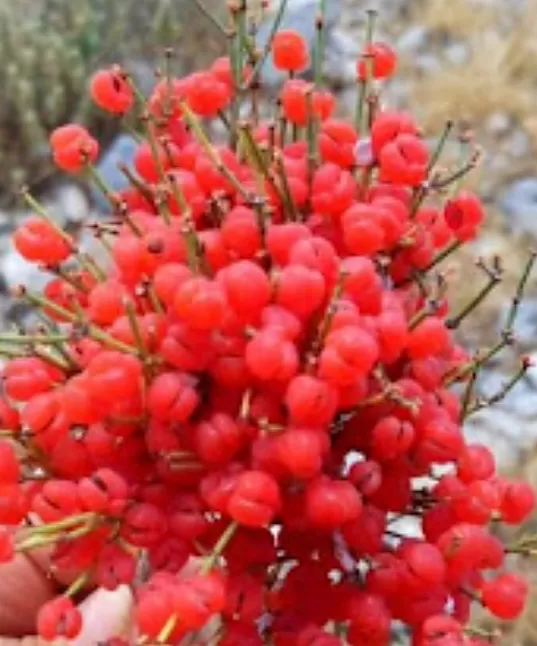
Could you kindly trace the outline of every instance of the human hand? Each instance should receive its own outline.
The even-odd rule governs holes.
[[[57,583],[47,575],[47,568],[40,555],[30,558],[24,555],[18,555],[13,561],[0,566],[0,646],[44,646],[45,642],[34,636],[37,612],[44,603],[58,594]],[[123,586],[112,592],[101,589],[92,592],[80,605],[84,620],[84,630],[74,641],[54,641],[55,646],[95,646],[100,642],[114,636],[124,634],[128,630],[132,603],[132,595],[128,587]]]

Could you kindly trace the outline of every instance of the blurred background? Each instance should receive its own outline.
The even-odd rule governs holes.
[[[479,275],[473,266],[476,255],[501,255],[507,277],[480,312],[461,329],[462,340],[470,350],[497,338],[528,248],[537,242],[537,0],[379,0],[365,3],[360,0],[327,0],[327,41],[326,82],[339,97],[341,115],[353,113],[355,98],[355,62],[361,48],[366,8],[376,8],[379,13],[377,38],[389,41],[400,54],[399,73],[383,90],[382,101],[392,106],[410,108],[420,120],[428,137],[440,134],[449,118],[473,133],[485,152],[484,162],[467,184],[484,198],[490,215],[483,235],[471,250],[459,255],[454,269],[460,273],[454,298],[464,304],[478,288]],[[226,50],[225,40],[192,0],[0,0],[0,260],[0,324],[7,325],[16,314],[8,299],[9,288],[22,282],[39,288],[41,278],[11,249],[9,237],[15,223],[25,214],[16,196],[16,189],[26,182],[64,225],[79,225],[101,215],[102,202],[82,185],[57,175],[50,162],[47,141],[50,130],[70,120],[86,124],[102,143],[100,170],[111,187],[121,189],[123,178],[116,163],[130,163],[136,145],[118,121],[105,116],[90,104],[86,90],[92,71],[115,61],[125,66],[145,93],[155,83],[155,70],[163,64],[165,47],[174,47],[173,71],[177,76],[201,67]],[[537,370],[532,370],[504,402],[470,419],[469,431],[493,447],[506,470],[524,471],[537,485]],[[533,279],[518,320],[518,351],[537,357],[537,279]],[[314,38],[313,18],[319,0],[290,0],[284,26],[298,29],[312,43]],[[509,377],[514,365],[512,355],[493,361],[484,372],[478,389],[484,394],[494,393]],[[537,602],[511,636],[513,646],[537,645]],[[224,0],[202,0],[210,13],[223,20]],[[266,69],[266,93],[276,92],[279,78],[269,64]],[[262,25],[260,39],[267,38],[269,23]],[[278,0],[271,0],[269,13],[278,8]]]

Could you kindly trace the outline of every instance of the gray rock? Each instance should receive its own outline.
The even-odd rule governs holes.
[[[465,434],[471,442],[479,442],[488,446],[493,452],[500,466],[507,468],[516,464],[522,451],[532,445],[537,438],[537,424],[534,420],[530,421],[524,421],[516,413],[503,411],[500,405],[482,411],[471,417],[465,424]]]
[[[537,346],[537,298],[525,297],[521,303],[517,315],[515,325],[515,330],[517,343],[523,352],[529,352],[534,351]],[[498,331],[500,331],[505,324],[508,313],[511,305],[506,303],[498,322]]]
[[[37,266],[28,262],[15,250],[12,245],[0,260],[0,273],[8,289],[12,289],[20,285],[27,287],[31,291],[38,291],[43,289],[50,279],[50,275],[38,269]]]
[[[289,5],[280,25],[280,29],[294,29],[302,35],[310,47],[313,47],[316,35],[315,18],[319,5],[318,0],[292,0]],[[326,0],[326,11],[325,18],[327,47],[329,45],[331,32],[339,20],[343,0]],[[270,55],[263,68],[263,82],[270,87],[276,86],[285,79],[285,75],[274,68]],[[259,29],[257,41],[259,47],[263,48],[269,39],[274,17],[273,14]]]
[[[513,129],[509,135],[505,140],[504,147],[505,152],[512,158],[517,159],[526,155],[530,152],[531,143],[527,132],[523,128],[519,127]]]
[[[396,50],[402,54],[411,54],[416,53],[424,49],[428,41],[428,31],[423,25],[412,25],[409,29],[405,30],[401,36],[397,41],[396,46]]]
[[[11,242],[11,237],[15,228],[20,221],[19,213],[15,212],[8,213],[0,210],[0,256],[7,252],[9,250]]]
[[[530,369],[527,374],[504,399],[495,405],[472,415],[465,424],[465,431],[471,442],[481,442],[487,445],[495,454],[498,461],[502,467],[508,467],[516,463],[522,452],[534,444],[537,438],[537,369]],[[481,395],[492,396],[513,376],[499,369],[491,369],[483,372],[478,383],[478,390]]]
[[[441,69],[443,64],[439,58],[431,54],[422,54],[417,57],[415,61],[415,67],[422,73],[432,74],[437,72]]]
[[[61,183],[52,190],[43,200],[43,204],[48,211],[61,226],[76,223],[80,223],[87,219],[89,212],[89,202],[85,193],[77,184],[71,183]]]
[[[496,112],[487,119],[486,123],[486,127],[492,134],[500,136],[506,134],[509,129],[511,124],[511,120],[508,114],[504,112]]]
[[[129,74],[131,75],[137,87],[143,95],[149,95],[156,84],[155,67],[147,61],[138,58],[129,60],[128,65]]]
[[[510,185],[500,196],[499,202],[501,208],[508,217],[513,228],[537,237],[537,178],[533,177],[528,177],[517,181]]]
[[[456,66],[460,66],[466,63],[470,56],[470,51],[469,47],[467,43],[454,42],[447,47],[445,51],[445,55],[447,60],[452,64]]]
[[[537,420],[537,390],[534,383],[534,377],[522,379],[506,397],[504,407],[506,410],[510,410],[517,415],[518,418],[531,422]]]
[[[135,139],[129,135],[124,134],[117,137],[108,149],[98,164],[97,168],[107,186],[114,192],[124,189],[128,186],[128,182],[123,173],[119,170],[118,165],[123,164],[131,167],[133,161],[135,152],[138,145]],[[97,208],[105,213],[109,211],[110,205],[101,192],[96,187],[92,191],[92,197]]]
[[[327,34],[326,52],[323,70],[324,75],[328,82],[338,85],[351,85],[355,88],[356,74],[356,63],[360,50],[355,39],[350,38],[349,36],[339,29],[333,29]]]

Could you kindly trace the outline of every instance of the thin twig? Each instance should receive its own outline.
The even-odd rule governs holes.
[[[264,65],[270,53],[273,39],[280,26],[282,20],[289,0],[281,0],[279,8],[271,27],[267,41],[261,54],[255,66],[249,79],[244,88],[244,90],[250,90],[258,81]]]
[[[209,10],[204,4],[201,0],[193,0],[194,3],[205,17],[223,34],[226,35],[226,31],[225,27],[221,24],[214,14],[214,13]]]

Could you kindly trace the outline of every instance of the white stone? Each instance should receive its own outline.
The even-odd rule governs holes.
[[[73,183],[62,183],[53,189],[49,195],[44,198],[43,203],[45,207],[59,224],[83,222],[88,216],[89,212],[89,201],[84,192],[80,187]]]

